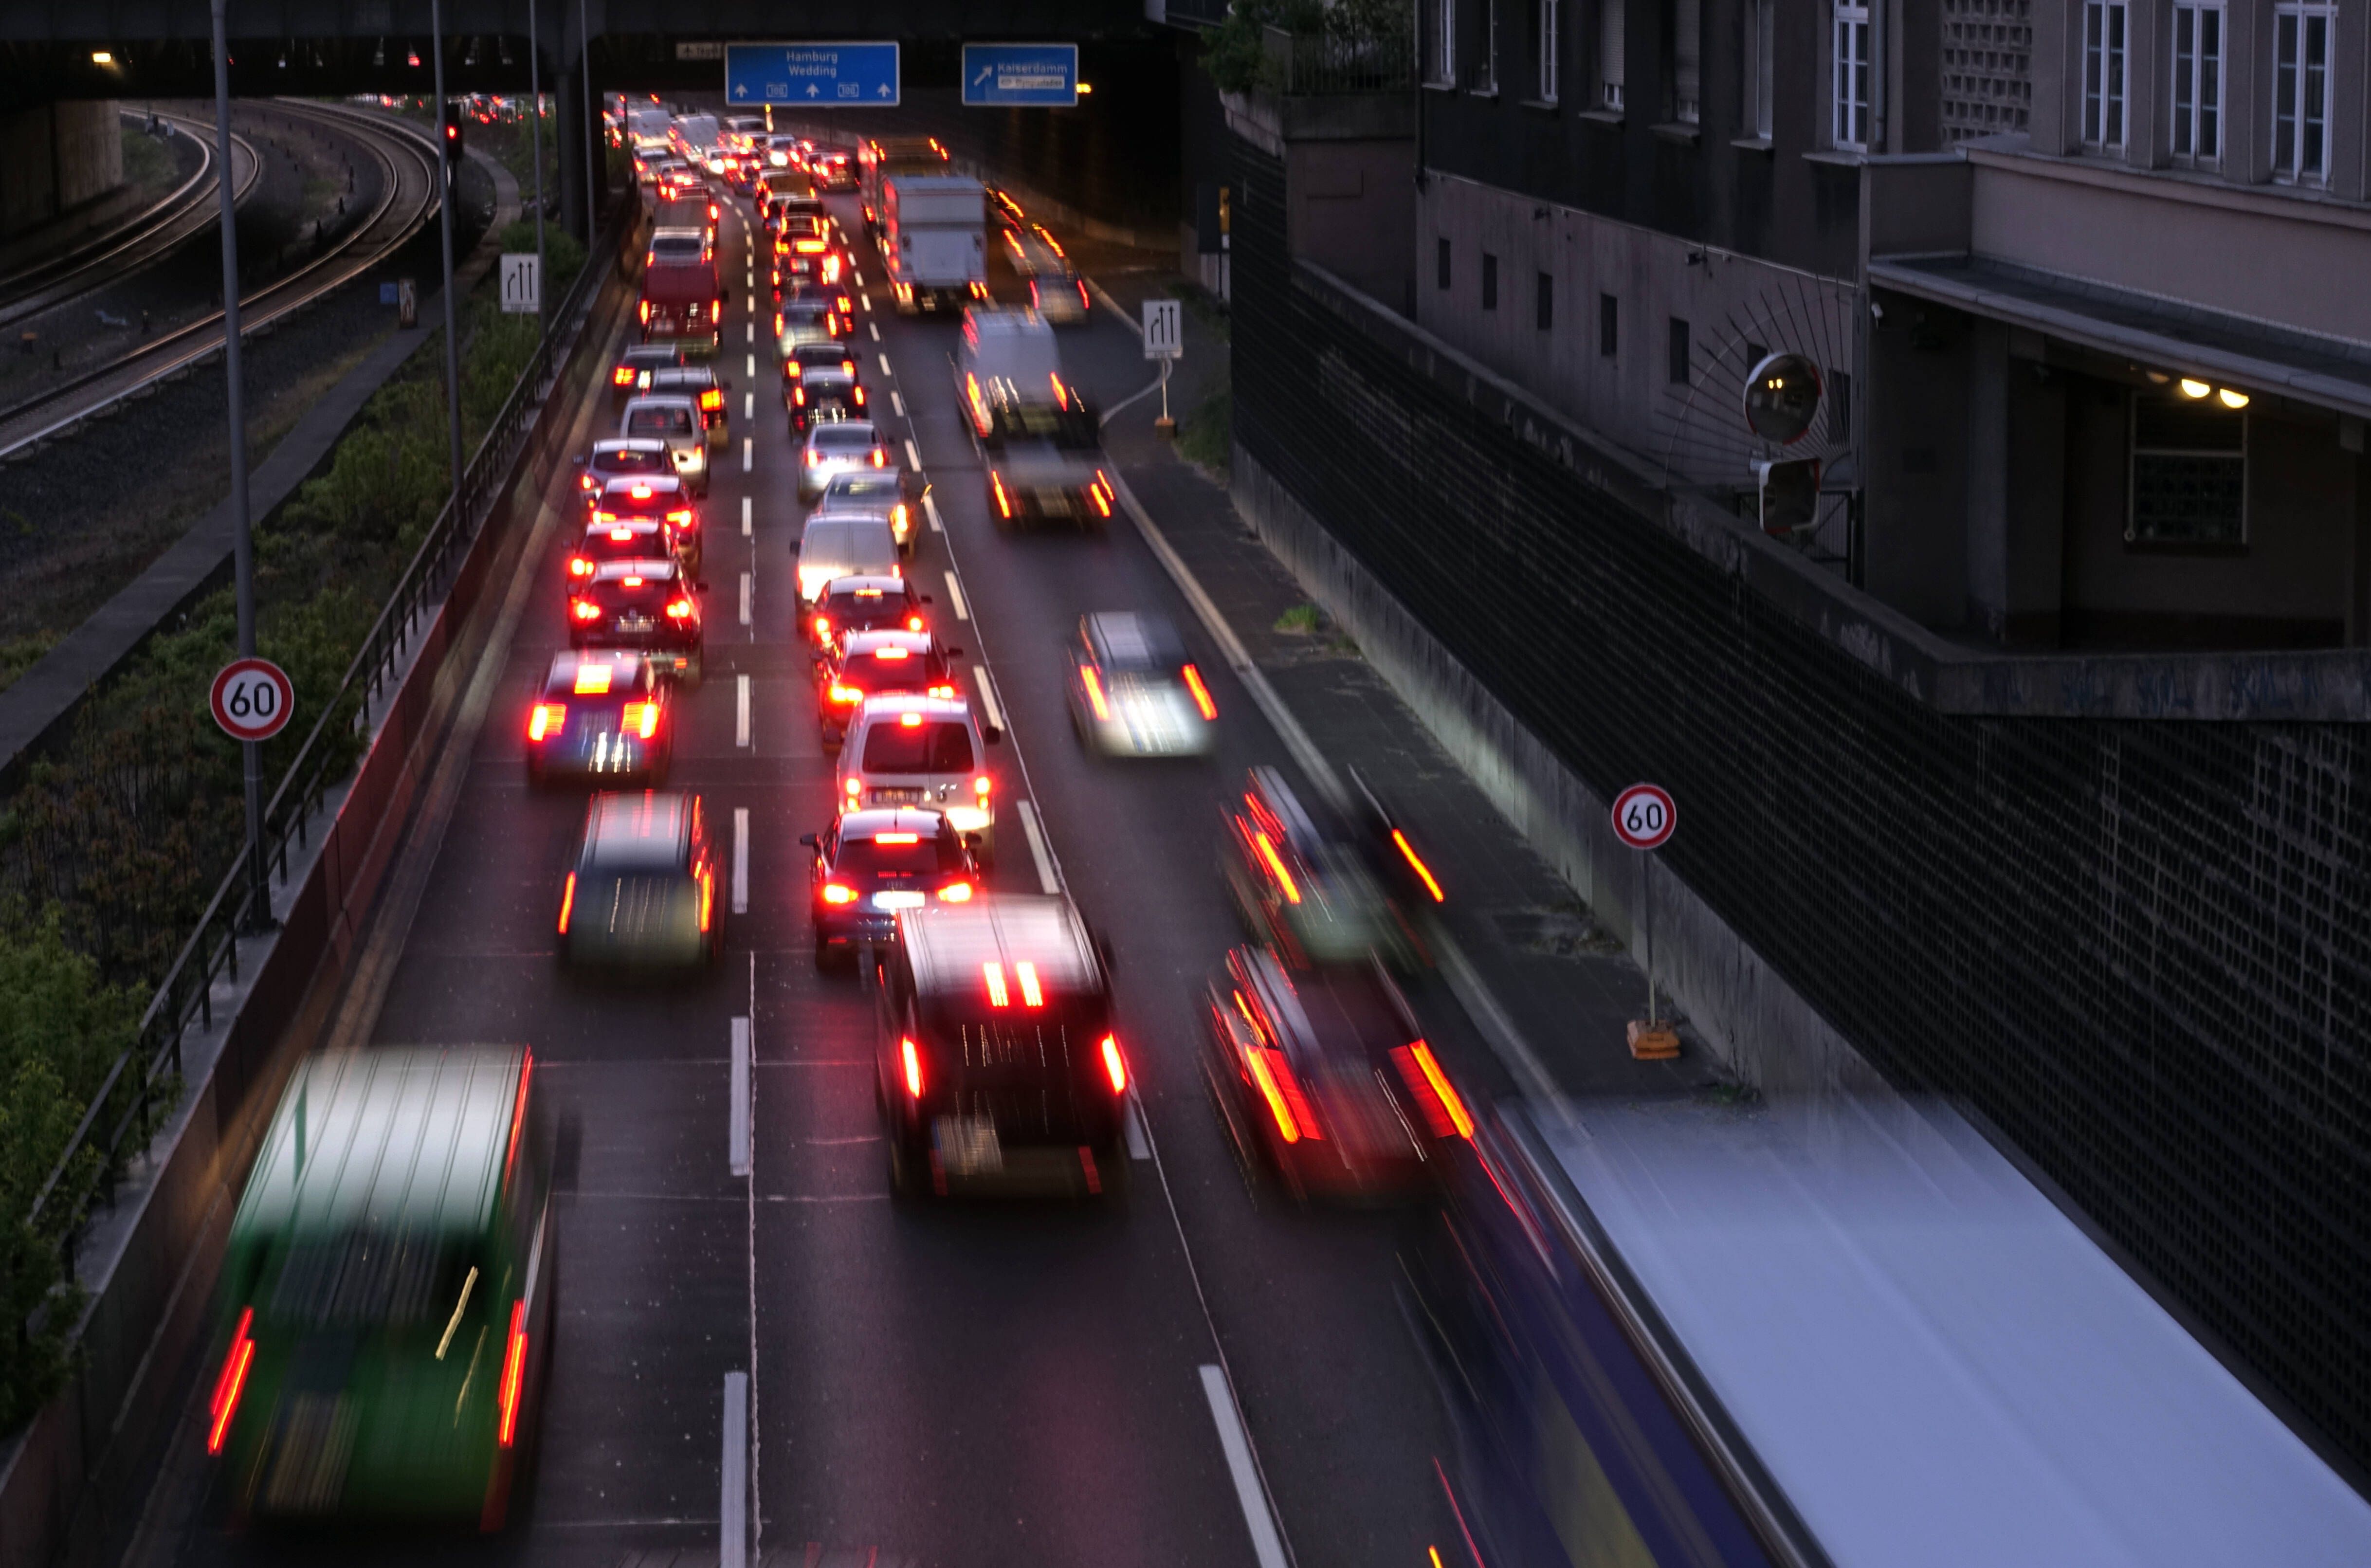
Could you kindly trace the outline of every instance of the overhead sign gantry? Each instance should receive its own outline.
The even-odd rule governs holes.
[[[724,45],[725,98],[733,107],[896,107],[901,102],[899,46],[896,41],[736,42]]]

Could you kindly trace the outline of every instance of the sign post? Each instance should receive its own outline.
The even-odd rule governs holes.
[[[1660,1018],[1653,957],[1651,905],[1647,856],[1668,841],[1676,826],[1676,808],[1668,791],[1651,783],[1637,783],[1623,790],[1613,801],[1611,815],[1615,836],[1636,851],[1638,874],[1638,905],[1643,929],[1648,991],[1647,1017],[1627,1025],[1628,1044],[1634,1057],[1644,1060],[1667,1060],[1678,1057],[1681,1049],[1675,1029]]]
[[[1155,423],[1155,431],[1165,435],[1174,434],[1175,425],[1170,412],[1167,389],[1172,369],[1183,353],[1181,302],[1174,298],[1147,299],[1142,306],[1142,330],[1145,359],[1161,361],[1162,413]]]
[[[735,42],[723,45],[726,102],[731,106],[839,107],[897,107],[901,97],[899,45],[896,41],[819,42]]]
[[[533,253],[503,253],[500,259],[501,311],[505,314],[540,314],[540,258]]]

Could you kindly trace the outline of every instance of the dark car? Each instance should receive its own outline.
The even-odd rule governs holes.
[[[1222,806],[1221,869],[1246,929],[1294,968],[1330,963],[1361,963],[1373,955],[1403,969],[1425,962],[1425,949],[1416,931],[1376,874],[1367,852],[1343,826],[1307,808],[1276,768],[1261,765],[1249,770],[1244,785],[1231,803]]]
[[[697,502],[685,491],[681,479],[671,475],[612,479],[594,501],[587,525],[645,522],[665,524],[667,533],[667,548],[682,562],[687,575],[697,577],[704,553],[704,532]],[[620,552],[606,551],[614,558]]]
[[[899,577],[862,575],[828,580],[809,612],[806,632],[820,656],[830,652],[840,637],[862,631],[888,628],[921,631],[928,623],[920,606],[931,603],[929,595],[918,592],[910,582]]]
[[[557,926],[560,959],[572,966],[696,966],[712,963],[722,949],[724,900],[718,896],[719,859],[697,793],[648,790],[596,794],[590,804],[578,852],[561,887]]]
[[[1000,894],[898,911],[896,941],[887,950],[876,1020],[877,1096],[885,1124],[892,1186],[899,1194],[1029,1189],[1116,1196],[1124,1190],[1128,1164],[1122,1140],[1130,1070],[1113,1025],[1105,951],[1066,897]]]
[[[771,259],[771,282],[778,299],[788,290],[802,287],[832,289],[840,285],[849,268],[845,252],[834,240],[828,222],[822,217],[793,213],[785,216],[778,226]]]
[[[779,301],[775,316],[775,332],[779,350],[786,355],[800,344],[847,336],[847,327],[831,298],[818,294],[804,294]]]
[[[703,633],[699,594],[675,559],[602,562],[588,580],[573,586],[569,605],[570,641],[577,649],[627,649],[645,652],[654,661],[697,683],[702,670]]]
[[[923,907],[932,901],[964,904],[977,894],[978,873],[969,851],[941,813],[927,808],[898,807],[844,813],[827,832],[803,836],[801,842],[814,850],[812,893],[815,962],[817,968],[853,959],[863,943],[885,946],[895,940],[898,910]]]
[[[844,738],[850,719],[868,698],[894,693],[953,698],[959,695],[951,660],[962,656],[962,649],[942,646],[931,631],[900,628],[846,632],[817,671],[817,711],[826,747],[837,748]]]
[[[671,530],[663,521],[639,518],[587,523],[582,536],[565,559],[566,581],[572,589],[592,581],[601,566],[612,562],[631,562],[662,559],[673,555],[677,548]]]
[[[647,388],[647,375],[652,371],[683,364],[686,361],[683,352],[674,343],[634,343],[623,350],[613,367],[610,383],[612,409],[621,408],[626,399]]]
[[[653,786],[663,784],[671,757],[673,721],[669,686],[650,661],[632,651],[577,652],[555,653],[526,722],[526,764],[530,786],[539,787],[559,776],[599,781],[628,778]]]
[[[858,171],[852,156],[845,148],[820,149],[810,152],[807,162],[817,190],[829,192],[845,192],[856,190],[859,181]]]
[[[853,343],[842,339],[813,339],[793,344],[782,356],[783,398],[792,434],[802,434],[816,421],[864,417],[867,399]]]
[[[1249,1180],[1271,1180],[1297,1198],[1380,1198],[1421,1193],[1435,1182],[1440,1144],[1473,1133],[1474,1120],[1390,977],[1376,962],[1289,972],[1265,949],[1238,947],[1211,976],[1205,994],[1205,1077]]]

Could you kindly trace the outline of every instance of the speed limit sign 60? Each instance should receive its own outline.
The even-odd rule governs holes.
[[[1672,834],[1677,817],[1671,795],[1658,785],[1641,783],[1627,788],[1617,796],[1612,809],[1613,826],[1618,837],[1626,845],[1637,849],[1650,850],[1660,847]]]
[[[227,664],[214,680],[209,702],[214,721],[232,738],[245,742],[258,742],[270,738],[286,725],[294,710],[294,690],[288,676],[276,664],[260,658],[241,658]]]

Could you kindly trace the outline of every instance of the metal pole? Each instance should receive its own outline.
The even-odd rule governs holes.
[[[441,31],[441,0],[432,0],[432,41],[438,142],[445,363],[448,391],[448,423],[453,510],[458,522],[464,466],[461,423],[456,289],[454,278],[454,195],[456,187],[450,149],[442,133],[446,99]]]
[[[237,649],[240,658],[256,654],[256,619],[247,440],[244,422],[239,275],[229,111],[226,0],[211,0],[214,77],[223,282],[224,357],[229,424]],[[247,853],[250,898],[246,928],[250,932],[271,929],[272,923],[267,867],[262,849],[262,796],[260,744],[246,741],[242,745]]]
[[[539,43],[535,0],[529,0],[531,136],[535,179],[535,219],[537,242],[539,338],[548,334],[549,310],[545,237],[545,198],[540,131],[542,111],[539,86]]]
[[[1653,959],[1651,906],[1649,888],[1648,851],[1634,850],[1638,872],[1639,900],[1645,947],[1645,966],[1648,990],[1648,1024],[1651,1027],[1657,1020],[1657,999]]]
[[[590,39],[587,0],[580,0],[580,49],[583,80],[582,109],[585,125],[586,156],[584,177],[584,241],[589,255],[596,229],[594,185],[597,167],[606,195],[606,163],[600,160],[596,132],[600,117],[593,94],[590,69]]]

